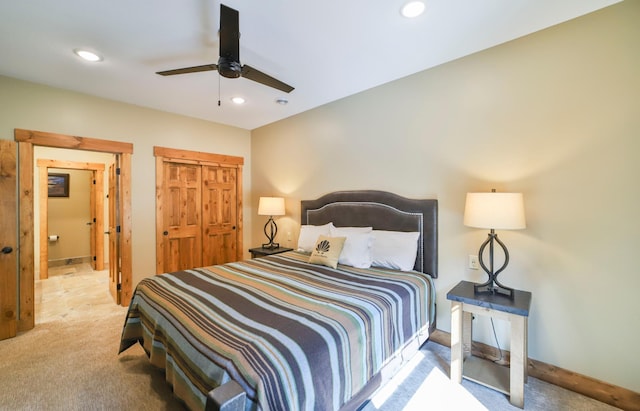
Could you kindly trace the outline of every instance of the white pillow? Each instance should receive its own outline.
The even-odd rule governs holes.
[[[337,263],[358,268],[369,268],[372,263],[372,251],[373,237],[371,233],[372,227],[331,227],[331,235],[334,237],[347,237]]]
[[[300,232],[298,240],[298,251],[308,252],[312,252],[319,236],[323,235],[326,236],[330,236],[330,228],[334,226],[331,222],[324,225],[317,226],[311,225],[302,225],[300,228]]]
[[[332,224],[331,228],[332,232],[338,232],[337,230],[342,233],[352,233],[356,232],[365,233],[371,233],[373,229],[371,228],[373,227],[336,227]]]
[[[410,271],[414,269],[417,253],[419,232],[404,232],[392,231],[372,230],[373,237],[372,256],[372,266],[394,269],[404,271]]]

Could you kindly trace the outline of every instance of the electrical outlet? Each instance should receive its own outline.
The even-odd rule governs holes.
[[[469,255],[468,258],[468,268],[470,269],[477,270],[480,268],[479,263],[478,256],[476,255]]]

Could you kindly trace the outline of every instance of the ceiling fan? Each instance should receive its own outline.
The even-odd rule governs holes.
[[[220,8],[219,49],[219,59],[217,64],[209,64],[163,71],[155,73],[165,76],[217,70],[221,76],[228,78],[235,78],[242,77],[282,91],[288,93],[295,88],[266,74],[254,68],[247,65],[241,65],[239,57],[239,15],[238,11],[222,4]]]

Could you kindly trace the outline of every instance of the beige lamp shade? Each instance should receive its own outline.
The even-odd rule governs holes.
[[[464,216],[464,225],[470,227],[492,229],[524,229],[526,226],[522,193],[505,193],[490,192],[486,193],[467,193]]]
[[[285,207],[284,198],[280,197],[260,197],[259,202],[258,215],[278,216],[285,215]]]

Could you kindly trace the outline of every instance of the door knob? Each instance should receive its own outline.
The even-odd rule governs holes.
[[[165,236],[167,236],[169,234],[168,231],[164,231],[163,234]]]
[[[8,246],[6,246],[2,248],[1,252],[4,254],[9,254],[13,251],[12,247]]]

